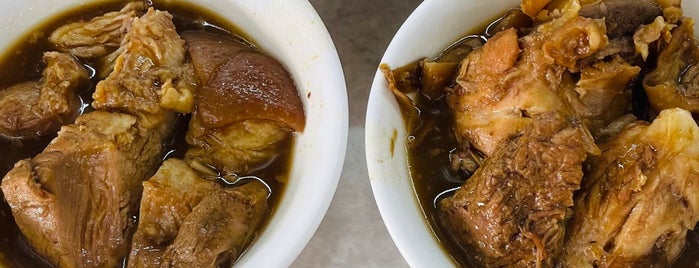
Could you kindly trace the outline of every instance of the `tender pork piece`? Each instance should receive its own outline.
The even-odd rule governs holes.
[[[291,141],[291,133],[289,129],[281,127],[276,122],[265,120],[248,120],[232,123],[222,128],[209,128],[204,125],[196,113],[190,121],[187,137],[190,147],[185,157],[192,165],[201,164],[211,166],[226,173],[248,173],[267,163],[281,152]]]
[[[501,143],[532,124],[532,117],[538,114],[555,111],[566,114],[576,114],[581,122],[590,112],[580,101],[574,89],[575,85],[568,71],[578,69],[577,62],[581,59],[588,57],[607,45],[603,22],[581,17],[568,18],[562,17],[541,25],[532,33],[518,40],[516,31],[512,29],[500,32],[488,41],[482,48],[474,50],[462,63],[456,80],[458,85],[448,97],[448,102],[455,119],[455,130],[460,143],[466,143],[487,156],[493,155]]]
[[[267,205],[266,201],[268,193],[266,186],[255,180],[238,187],[228,188],[216,188],[202,199],[185,219],[178,233],[177,237],[167,249],[163,257],[163,264],[169,267],[217,267],[221,264],[236,260],[250,242],[255,232],[266,215]]]
[[[144,184],[143,198],[141,202],[139,226],[134,236],[128,267],[215,267],[218,263],[237,259],[266,214],[267,191],[263,184],[254,181],[240,187],[225,188],[214,182],[203,179],[182,160],[170,159],[165,161],[156,174]]]
[[[577,119],[554,112],[533,115],[532,123],[521,132],[504,141],[502,145],[464,184],[454,195],[441,201],[439,205],[440,220],[450,233],[462,246],[472,248],[477,254],[475,258],[487,267],[552,267],[555,259],[563,249],[566,221],[569,217],[570,209],[573,205],[573,192],[578,189],[583,175],[582,164],[589,154],[596,154],[598,150],[589,134]]]
[[[142,15],[146,10],[146,1],[130,2],[120,11],[107,13],[102,16],[96,17],[89,21],[67,24],[58,28],[50,35],[49,40],[58,50],[71,53],[77,57],[93,62],[96,68],[99,78],[106,78],[113,69],[116,58],[123,53],[123,49],[124,37],[129,30],[134,20]]]
[[[46,67],[43,72],[42,80],[21,83],[0,91],[0,137],[13,138],[26,138],[42,136],[46,134],[57,132],[61,125],[72,123],[79,114],[81,105],[77,92],[88,81],[88,74],[82,65],[74,57],[69,54],[54,52],[46,52],[43,57]]]
[[[135,224],[133,220],[139,200],[142,181],[150,176],[159,163],[162,152],[162,141],[173,126],[163,124],[157,129],[143,128],[136,117],[130,115],[100,111],[96,111],[79,117],[74,125],[63,126],[58,136],[44,151],[32,159],[19,161],[2,181],[2,191],[20,229],[36,252],[60,267],[114,267],[127,252],[130,234]]]
[[[96,58],[108,55],[116,50],[120,47],[123,38],[126,34],[131,26],[133,20],[143,14],[146,9],[146,3],[142,1],[129,3],[121,10],[117,12],[111,12],[84,22],[78,22],[64,25],[55,30],[49,37],[49,41],[59,50],[65,52],[69,52],[77,57],[84,58]]]
[[[305,120],[303,107],[293,80],[281,64],[274,59],[243,43],[217,34],[192,32],[184,32],[183,37],[187,42],[190,55],[201,85],[197,90],[196,103],[187,135],[187,141],[191,146],[186,157],[189,161],[212,166],[226,172],[248,172],[276,156],[281,148],[289,142],[292,130],[303,131]]]
[[[652,124],[639,121],[628,125],[622,133],[610,141],[599,146],[604,153],[588,160],[582,193],[576,198],[574,215],[561,263],[562,267],[668,267],[684,248],[687,231],[693,229],[699,220],[699,130],[690,113],[684,110],[676,108],[662,111]]]
[[[167,89],[188,90],[188,77],[179,75],[184,66],[184,42],[179,37],[168,13],[151,9],[142,17],[135,20],[128,34],[124,52],[117,60],[116,68],[107,79],[100,82],[94,95],[96,111],[78,117],[74,125],[64,126],[58,135],[44,151],[32,159],[20,161],[6,176],[2,182],[2,190],[20,229],[34,249],[53,264],[62,267],[115,267],[127,253],[143,181],[153,175],[163,156],[163,145],[171,134],[176,116],[175,112],[161,107],[159,95]]]
[[[197,93],[197,113],[208,127],[215,128],[222,127],[234,122],[252,119],[263,119],[277,122],[293,130],[302,131],[305,123],[303,107],[293,80],[282,64],[271,57],[255,49],[250,48],[244,49],[238,41],[210,34],[196,33],[184,33],[183,37],[188,42],[190,54],[195,68],[202,84]],[[213,50],[219,50],[219,53],[208,53]]]
[[[656,111],[677,107],[687,110],[693,113],[699,113],[699,64],[699,42],[695,39],[693,27],[694,27],[694,20],[690,18],[685,17],[680,20],[680,25],[676,28],[672,30],[672,37],[669,43],[664,43],[658,56],[656,69],[647,74],[643,81],[643,85],[652,106]]]
[[[194,78],[190,73],[191,67],[184,64],[185,58],[185,42],[178,35],[172,21],[172,15],[166,12],[151,9],[142,17],[134,20],[132,27],[125,37],[124,52],[117,59],[112,73],[104,80],[97,84],[95,92],[93,106],[97,109],[107,109],[132,114],[139,116],[142,124],[147,127],[159,124],[171,110],[179,106],[184,107],[183,110],[190,110],[193,104]],[[181,103],[168,103],[167,101],[175,99]],[[185,96],[183,98],[171,97],[173,95]]]

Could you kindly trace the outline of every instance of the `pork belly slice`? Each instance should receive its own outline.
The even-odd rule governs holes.
[[[690,113],[684,110],[676,108],[662,111],[652,124],[641,122],[631,123],[615,138],[601,145],[602,155],[589,158],[582,194],[576,198],[574,215],[561,263],[565,267],[668,267],[683,250],[688,230],[693,229],[699,219],[699,130]]]
[[[72,123],[79,114],[81,103],[78,96],[78,92],[88,79],[88,74],[81,63],[68,53],[46,52],[42,58],[46,64],[41,80],[21,83],[0,91],[0,137],[13,138],[26,138],[37,137],[49,134],[55,134],[62,125]]]
[[[220,264],[236,260],[250,240],[266,215],[268,190],[261,182],[251,181],[244,185],[230,188],[202,178],[183,161],[176,159],[166,160],[156,174],[149,180],[144,183],[144,193],[141,203],[139,224],[133,239],[133,243],[128,263],[128,267],[216,267]]]
[[[503,142],[501,146],[452,197],[442,200],[439,205],[439,215],[441,222],[458,243],[477,252],[475,259],[486,267],[552,267],[554,261],[563,249],[566,222],[570,208],[573,204],[573,192],[578,189],[583,175],[582,162],[591,154],[598,151],[592,139],[578,120],[555,113],[544,113],[532,117],[533,123],[519,134]]]
[[[20,229],[34,250],[54,264],[63,267],[114,267],[126,255],[141,191],[141,182],[149,177],[157,167],[162,153],[162,141],[172,128],[172,124],[162,125],[154,130],[141,127],[136,116],[102,111],[96,111],[79,117],[74,125],[64,126],[56,137],[44,151],[32,159],[19,161],[2,181],[2,190]]]

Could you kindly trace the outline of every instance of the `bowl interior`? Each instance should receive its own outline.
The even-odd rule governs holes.
[[[409,264],[414,267],[447,267],[456,265],[433,233],[418,202],[409,174],[405,143],[407,135],[398,104],[388,88],[382,73],[377,70],[372,87],[367,110],[366,127],[366,149],[368,170],[375,198],[385,224],[398,249]],[[481,1],[474,0],[461,1],[425,1],[414,11],[397,32],[382,58],[381,63],[388,63],[393,69],[425,57],[434,57],[447,46],[461,37],[474,31],[503,14],[507,9],[519,6],[520,0]],[[683,8],[687,15],[699,18],[699,1],[684,1]]]
[[[310,239],[320,223],[335,192],[343,164],[346,146],[348,122],[348,108],[345,82],[338,56],[331,39],[322,21],[308,1],[297,0],[236,1],[232,0],[190,0],[196,4],[211,10],[240,28],[257,44],[282,62],[292,75],[299,89],[299,94],[304,104],[307,118],[305,132],[298,134],[289,180],[285,192],[266,229],[235,265],[239,267],[281,267],[290,265]],[[0,51],[4,51],[43,19],[36,18],[49,18],[58,12],[83,5],[90,0],[33,1],[0,0],[3,8],[0,12],[0,30],[5,38],[0,39]]]

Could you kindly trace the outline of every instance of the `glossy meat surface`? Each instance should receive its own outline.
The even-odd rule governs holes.
[[[563,248],[566,220],[569,216],[569,209],[573,204],[573,192],[578,189],[583,175],[582,164],[589,154],[596,152],[597,148],[586,130],[572,118],[562,116],[558,113],[551,112],[536,115],[532,118],[533,122],[519,134],[505,141],[501,147],[464,184],[454,195],[440,202],[439,206],[441,222],[447,229],[463,246],[473,248],[477,253],[476,259],[487,267],[551,267],[554,261]]]
[[[694,228],[699,218],[699,130],[690,113],[680,109],[665,110],[649,125],[641,121],[629,124],[619,136],[600,146],[603,153],[588,160],[582,194],[576,198],[575,212],[564,254],[561,260],[562,267],[668,267],[684,248],[687,231]]]
[[[94,101],[92,105],[97,109],[107,109],[137,115],[140,119],[142,124],[147,127],[160,124],[167,114],[172,113],[168,106],[163,104],[163,96],[169,92],[182,95],[193,96],[194,84],[194,78],[189,72],[188,66],[184,64],[185,60],[185,42],[178,35],[172,21],[172,14],[150,8],[147,14],[135,20],[130,30],[125,37],[124,52],[117,58],[113,72],[105,79],[99,82],[93,95]],[[189,108],[193,103],[193,97],[182,99],[184,106]],[[169,106],[178,105],[172,102]]]
[[[532,123],[531,117],[541,113],[552,112],[574,115],[581,120],[589,113],[573,89],[574,85],[567,69],[576,69],[578,60],[592,55],[607,44],[607,38],[604,31],[604,24],[587,18],[577,17],[569,20],[560,19],[539,26],[535,32],[519,39],[514,29],[500,32],[487,42],[483,48],[475,50],[463,61],[456,81],[458,85],[447,98],[455,119],[455,131],[461,143],[467,143],[487,156],[493,155],[501,143],[515,135]]]
[[[162,125],[157,129],[146,129],[140,126],[136,117],[124,114],[96,111],[79,117],[75,124],[63,127],[58,136],[42,153],[31,159],[18,162],[2,181],[2,190],[20,229],[34,249],[54,264],[64,267],[93,267],[114,266],[126,253],[129,243],[129,238],[141,188],[141,181],[147,178],[157,166],[162,152],[161,142],[172,126]]]
[[[78,92],[88,79],[88,74],[82,65],[70,54],[54,52],[45,52],[43,59],[46,64],[41,80],[21,83],[0,91],[0,135],[9,138],[29,138],[57,132],[61,125],[71,123],[78,116],[81,104],[78,98]]]
[[[184,162],[176,159],[166,160],[156,174],[144,184],[143,198],[141,202],[139,226],[134,236],[128,263],[128,267],[213,267],[220,262],[237,259],[266,214],[267,189],[258,182],[251,182],[243,186],[230,189],[226,189],[212,181],[205,180]],[[207,230],[203,234],[200,230]]]
[[[136,19],[127,35],[124,53],[119,56],[115,69],[106,80],[100,82],[94,95],[96,111],[78,117],[75,124],[66,126],[44,151],[32,159],[19,162],[2,181],[2,189],[19,227],[31,246],[53,264],[63,267],[113,267],[127,254],[142,187],[141,183],[155,172],[164,154],[163,147],[174,126],[176,113],[160,106],[159,94],[166,89],[177,86],[187,91],[187,77],[179,76],[184,64],[184,43],[176,32],[169,13],[150,9],[143,17]],[[183,85],[172,82],[180,81]]]
[[[194,109],[187,134],[187,141],[190,147],[186,155],[187,161],[212,166],[219,170],[227,172],[243,173],[252,171],[276,156],[289,143],[292,130],[302,131],[305,123],[304,110],[295,85],[293,81],[282,65],[272,58],[239,41],[218,34],[195,32],[186,32],[182,35],[187,41],[189,52],[200,83],[196,96],[196,108]]]
[[[237,41],[210,34],[198,33],[189,33],[184,35],[189,45],[189,51],[195,68],[202,84],[197,94],[197,115],[207,127],[214,128],[222,127],[229,124],[250,119],[263,119],[277,122],[282,126],[298,131],[302,131],[305,124],[304,110],[295,85],[290,75],[282,65],[273,58],[261,52],[251,48],[246,48]],[[214,50],[219,51],[209,53]]]
[[[695,65],[699,62],[699,44],[694,35],[694,20],[686,17],[680,20],[680,25],[676,28],[672,30],[672,37],[669,43],[664,44],[657,59],[657,68],[649,73],[644,79],[643,84],[651,104],[657,111],[677,107],[682,108],[694,113],[699,112],[699,66]]]

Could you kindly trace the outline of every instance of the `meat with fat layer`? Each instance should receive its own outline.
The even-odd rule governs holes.
[[[554,261],[563,248],[566,221],[573,203],[573,192],[578,189],[583,175],[582,164],[588,155],[596,152],[597,148],[586,130],[576,119],[552,112],[532,116],[533,122],[519,134],[503,142],[502,146],[472,175],[454,195],[439,202],[439,213],[441,222],[461,246],[472,248],[477,252],[476,259],[487,267],[552,267]]]
[[[212,166],[225,172],[248,173],[273,158],[288,144],[293,130],[302,131],[305,123],[304,110],[295,85],[289,74],[279,62],[244,43],[218,34],[195,32],[184,32],[183,37],[187,42],[193,65],[201,84],[196,93],[196,108],[194,109],[187,134],[187,141],[190,146],[186,156],[187,161]]]
[[[668,267],[684,248],[687,231],[693,229],[699,219],[699,154],[699,130],[690,113],[684,110],[676,108],[662,111],[652,124],[638,121],[630,124],[615,138],[601,145],[602,154],[589,159],[586,166],[586,175],[581,193],[576,199],[574,214],[561,263],[562,267]]]
[[[571,19],[562,18],[538,26],[536,31],[520,39],[514,29],[499,32],[481,48],[475,50],[461,63],[461,67],[456,79],[458,85],[448,97],[448,104],[454,116],[456,133],[460,143],[467,143],[487,156],[493,155],[500,144],[533,123],[531,117],[542,113],[553,112],[574,115],[582,121],[590,112],[580,101],[574,89],[574,83],[568,71],[578,69],[577,61],[590,56],[607,45],[604,26],[601,22],[586,18],[576,17]]]
[[[81,104],[77,93],[88,80],[88,74],[82,65],[70,54],[55,52],[46,52],[42,58],[46,64],[41,80],[21,83],[0,91],[0,137],[13,138],[26,138],[42,136],[51,133],[55,134],[62,125],[72,123],[79,114]]]

